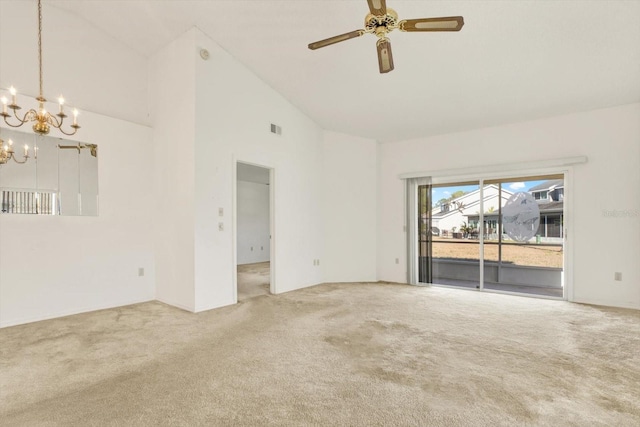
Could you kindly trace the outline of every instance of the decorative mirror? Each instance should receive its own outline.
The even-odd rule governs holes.
[[[96,144],[81,143],[60,138],[20,132],[0,127],[0,194],[0,214],[76,215],[91,216],[98,216],[98,148]]]

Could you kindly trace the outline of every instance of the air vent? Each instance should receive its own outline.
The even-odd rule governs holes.
[[[273,124],[271,124],[271,133],[278,134],[276,135],[281,135],[282,133],[282,129],[280,126]]]

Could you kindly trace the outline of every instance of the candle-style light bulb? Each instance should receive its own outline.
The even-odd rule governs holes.
[[[1,101],[3,105],[2,110],[3,114],[7,114],[7,106],[8,100],[4,95],[0,100]]]
[[[77,125],[77,121],[78,111],[79,110],[75,109],[73,111],[74,120],[73,121],[73,125]]]
[[[10,138],[8,141],[8,145],[11,146],[13,145],[13,142]]]
[[[62,114],[63,114],[63,108],[65,100],[64,99],[61,95],[58,99],[59,105],[59,113]]]
[[[28,155],[28,149],[29,149],[28,145],[25,144],[24,147],[24,156],[27,157]]]
[[[15,105],[16,103],[16,96],[17,92],[14,86],[11,86],[9,90],[11,95],[12,95],[12,105]]]
[[[34,146],[34,158],[38,159],[37,158],[37,153],[39,148],[36,146]]]

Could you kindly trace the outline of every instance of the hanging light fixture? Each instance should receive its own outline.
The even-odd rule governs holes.
[[[41,0],[38,0],[38,49],[39,71],[39,95],[36,99],[39,105],[37,109],[30,109],[21,118],[18,112],[21,108],[17,103],[16,97],[17,93],[16,89],[12,86],[9,90],[11,97],[11,104],[5,95],[0,100],[2,103],[2,111],[0,114],[3,117],[6,124],[12,127],[20,127],[26,123],[33,122],[33,131],[40,135],[45,135],[49,133],[51,126],[58,129],[65,135],[74,135],[80,127],[77,122],[78,111],[74,108],[73,113],[73,122],[70,126],[71,130],[67,132],[62,127],[64,120],[67,116],[64,111],[64,99],[62,96],[58,99],[59,103],[59,111],[55,115],[45,110],[45,104],[46,100],[43,95],[43,77],[42,54],[42,11]],[[12,123],[8,118],[14,118],[18,121]],[[13,109],[13,116],[7,111]],[[28,152],[24,154],[28,157]]]
[[[15,154],[13,147],[13,142],[10,138],[5,145],[4,142],[1,138],[0,140],[0,165],[4,165],[13,159],[16,163],[23,164],[29,159],[29,149],[28,145],[24,145],[24,153],[22,161],[18,160]],[[34,154],[37,159],[37,147],[34,147]]]

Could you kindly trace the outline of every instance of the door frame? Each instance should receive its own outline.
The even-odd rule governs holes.
[[[270,268],[270,281],[269,290],[271,294],[278,294],[276,279],[276,224],[275,218],[276,210],[275,203],[276,189],[276,171],[274,167],[263,164],[238,159],[234,157],[232,163],[233,176],[232,183],[232,236],[232,249],[233,271],[232,279],[233,287],[233,297],[234,303],[238,303],[238,291],[237,274],[238,270],[237,257],[237,234],[238,230],[237,217],[237,164],[243,164],[258,167],[269,170],[269,213],[270,235],[270,252],[269,256]]]
[[[583,156],[507,165],[495,165],[491,166],[407,173],[398,176],[402,179],[412,179],[422,177],[429,177],[432,185],[478,180],[483,185],[485,180],[507,178],[515,176],[533,176],[551,174],[564,174],[565,185],[564,208],[564,221],[563,228],[564,233],[563,274],[562,278],[563,288],[563,300],[574,301],[574,277],[573,270],[574,234],[572,229],[574,221],[574,207],[573,202],[574,196],[573,165],[587,163],[587,158]],[[409,259],[417,254],[411,254],[407,251],[408,269],[418,265],[418,259]],[[408,217],[410,207],[405,200],[406,217]],[[514,295],[527,296],[526,294],[509,293]],[[407,240],[411,238],[409,234],[405,233]],[[407,247],[411,243],[407,242]],[[509,292],[496,291],[502,293]]]

